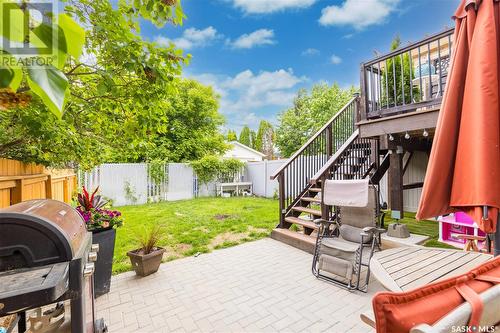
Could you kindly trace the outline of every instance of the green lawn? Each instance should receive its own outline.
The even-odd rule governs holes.
[[[399,222],[408,225],[409,232],[411,233],[429,236],[431,238],[423,245],[428,247],[455,248],[455,247],[449,245],[438,241],[439,231],[439,225],[437,221],[433,221],[427,220],[417,221],[415,218],[415,213],[405,213],[403,218]],[[388,211],[386,215],[385,221],[385,225],[386,229],[390,223],[397,222],[390,218],[390,211]]]
[[[215,249],[236,245],[241,243],[266,237],[278,222],[278,200],[255,198],[234,197],[232,198],[203,198],[172,202],[153,203],[144,205],[119,207],[125,219],[124,226],[117,229],[117,235],[113,268],[114,274],[130,270],[131,268],[126,252],[138,247],[137,235],[156,224],[161,224],[164,234],[160,245],[167,249],[166,261],[196,254],[209,252]],[[430,236],[430,240],[426,242],[424,246],[439,247],[451,247],[438,241],[438,223],[434,221],[415,221],[413,213],[405,213],[405,218],[399,221],[408,225],[411,233],[426,235]],[[385,226],[392,222],[391,217],[386,217]],[[386,216],[391,216],[389,211]]]
[[[278,222],[278,201],[270,199],[235,197],[233,198],[203,198],[171,202],[156,203],[137,206],[127,206],[118,208],[123,214],[125,221],[124,226],[117,229],[117,235],[113,268],[114,274],[130,270],[131,268],[126,252],[138,247],[137,234],[156,224],[162,225],[164,236],[160,244],[167,249],[166,261],[201,253],[205,253],[215,249],[231,246],[268,236]]]

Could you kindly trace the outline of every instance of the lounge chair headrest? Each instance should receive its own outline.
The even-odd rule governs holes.
[[[369,179],[360,179],[358,180],[326,180],[324,187],[323,200],[326,205],[350,207],[365,207],[368,205],[369,187]]]

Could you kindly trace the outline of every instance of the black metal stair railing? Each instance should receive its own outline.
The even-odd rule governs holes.
[[[346,142],[356,130],[355,124],[358,119],[359,107],[359,97],[354,97],[312,137],[295,153],[289,158],[288,162],[283,165],[271,176],[271,180],[278,179],[279,185],[280,225],[282,228],[285,224],[284,219],[293,207],[308,190],[311,186],[310,180]]]
[[[376,139],[362,138],[358,135],[360,130],[356,129],[343,145],[338,150],[323,166],[316,174],[311,177],[310,182],[312,186],[329,179],[343,180],[362,179],[371,176],[371,172],[377,170],[378,147],[378,143]],[[329,219],[332,215],[331,207],[326,206],[321,203],[322,218]]]

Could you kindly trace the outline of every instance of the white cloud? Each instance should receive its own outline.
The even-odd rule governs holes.
[[[300,54],[303,56],[315,56],[320,54],[320,51],[317,49],[313,48],[309,48],[305,50]]]
[[[189,28],[184,31],[181,37],[172,40],[168,38],[161,36],[157,36],[154,41],[161,45],[168,45],[173,42],[176,46],[176,47],[187,50],[197,47],[201,47],[205,46],[209,44],[220,37],[216,29],[211,26],[201,30],[194,28]]]
[[[260,29],[248,34],[244,34],[239,37],[234,41],[228,40],[227,43],[236,49],[250,49],[257,46],[268,45],[275,44],[274,37],[274,31],[269,29]]]
[[[338,6],[334,5],[323,8],[321,16],[319,20],[320,24],[326,26],[334,25],[339,26],[351,26],[358,30],[363,29],[371,25],[382,23],[396,8],[400,1],[401,0],[345,0],[342,5]]]
[[[246,70],[239,73],[234,76],[220,75],[216,75],[208,73],[190,76],[206,85],[211,85],[215,91],[221,95],[220,108],[222,113],[233,118],[237,118],[239,122],[250,122],[253,113],[261,109],[268,107],[285,107],[291,105],[296,94],[297,85],[307,80],[305,77],[299,77],[294,74],[292,69],[282,69],[274,71],[262,71],[256,74],[250,70]]]
[[[341,63],[342,61],[342,59],[338,56],[334,54],[330,57],[330,61],[331,63],[336,65]]]
[[[307,8],[314,4],[318,0],[231,0],[234,7],[240,9],[247,14],[267,14],[286,10],[291,9],[302,9]]]

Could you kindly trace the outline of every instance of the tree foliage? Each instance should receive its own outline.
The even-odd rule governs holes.
[[[266,155],[267,159],[273,159],[274,155],[275,141],[275,134],[273,126],[267,121],[261,119],[255,141],[255,149]]]
[[[233,141],[237,141],[237,135],[235,131],[233,130],[228,130],[227,134],[226,135],[226,140],[229,142]]]
[[[242,129],[238,140],[241,143],[247,146],[255,149],[255,141],[256,135],[254,131],[250,129],[246,124]]]
[[[353,87],[347,89],[343,89],[336,83],[330,86],[325,83],[319,84],[313,86],[310,92],[304,90],[300,90],[297,95],[291,108],[284,111],[278,116],[279,123],[276,130],[276,144],[284,157],[290,156],[296,151],[316,132],[348,102],[356,91]]]
[[[35,67],[31,63],[30,58],[22,58],[16,54],[10,54],[10,49],[0,49],[0,58],[2,59],[0,89],[8,90],[11,94],[4,94],[4,98],[29,91],[37,95],[52,113],[60,118],[69,99],[70,84],[68,75],[73,73],[75,69],[81,66],[89,68],[88,64],[80,60],[83,47],[91,55],[95,55],[95,46],[99,46],[99,53],[107,48],[101,43],[112,41],[112,37],[105,40],[95,37],[112,36],[116,37],[121,33],[121,44],[115,43],[115,51],[142,46],[130,42],[138,42],[139,18],[147,19],[159,26],[166,23],[181,24],[184,16],[179,0],[158,1],[154,0],[119,0],[115,7],[109,1],[61,1],[65,5],[64,12],[57,15],[43,11],[41,20],[32,15],[32,7],[37,8],[30,1],[8,2],[1,0],[0,16],[9,18],[0,29],[0,36],[9,44],[13,42],[26,43],[39,48],[51,48],[55,56],[38,54]],[[150,67],[146,60],[158,61],[154,56],[150,57],[147,47],[143,49],[138,48],[137,53],[143,53],[139,62],[137,57],[131,57],[129,67],[122,68],[132,73],[142,66],[141,71],[150,72],[151,76],[166,74],[160,67]],[[33,28],[27,31],[23,28],[25,22],[36,22]],[[93,67],[105,72],[107,67],[100,64]],[[68,62],[73,62],[77,66],[67,71]],[[82,27],[92,27],[85,31]]]
[[[189,57],[173,45],[163,46],[142,39],[140,35],[140,20],[146,18],[158,26],[168,23],[176,25],[181,23],[184,16],[179,0],[141,0],[112,2],[108,0],[70,0],[63,3],[65,14],[81,24],[85,29],[84,57],[68,57],[62,71],[68,82],[68,89],[65,112],[61,120],[47,111],[42,99],[31,93],[0,92],[0,99],[15,100],[3,111],[0,127],[0,156],[55,166],[67,165],[88,168],[105,161],[123,161],[162,160],[181,161],[219,152],[224,149],[222,137],[216,130],[224,121],[217,111],[217,97],[211,89],[192,81],[178,79],[184,64],[188,63]]]
[[[218,100],[212,88],[203,85],[193,80],[185,79],[175,80],[175,92],[165,97],[165,107],[161,116],[151,120],[158,122],[148,135],[149,139],[138,156],[130,155],[130,161],[139,160],[159,160],[177,162],[191,161],[199,159],[206,155],[215,155],[224,152],[227,148],[223,136],[219,131],[219,127],[224,123],[224,119],[218,111]]]
[[[405,53],[402,58],[398,55],[387,60],[387,68],[381,69],[381,107],[389,107],[403,104],[403,90],[404,92],[404,103],[411,103],[411,98],[410,89],[413,89],[412,94],[415,101],[419,100],[420,96],[418,87],[413,86],[414,72],[411,68],[409,54]],[[391,44],[391,52],[399,48],[401,44],[400,36],[396,36]]]

